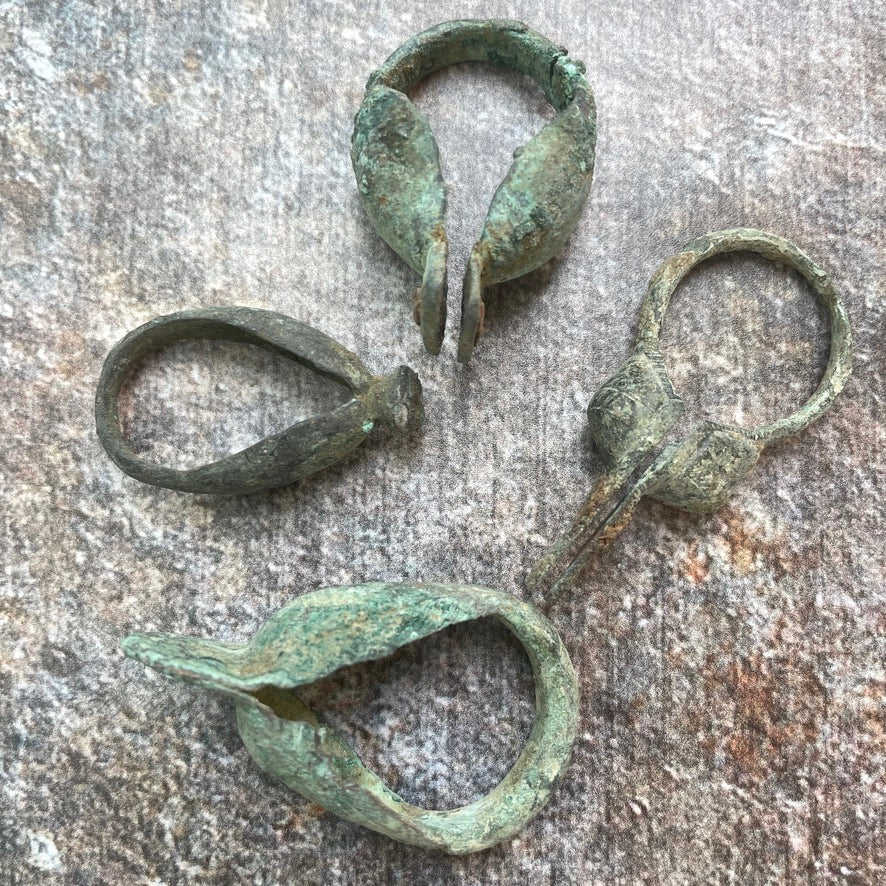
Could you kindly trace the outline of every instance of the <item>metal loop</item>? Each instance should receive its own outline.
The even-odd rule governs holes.
[[[538,83],[558,113],[530,142],[515,151],[513,164],[493,197],[481,235],[472,250],[464,280],[458,360],[468,362],[483,325],[485,287],[524,275],[542,265],[559,252],[576,226],[591,185],[596,137],[596,110],[582,63],[568,58],[566,50],[519,22],[508,20],[458,20],[437,25],[409,39],[368,79],[366,94],[355,119],[351,155],[362,204],[381,237],[423,278],[415,299],[415,313],[427,351],[439,354],[445,327],[447,240],[444,223],[446,199],[437,145],[426,120],[404,94],[431,73],[446,66],[465,61],[484,61],[528,75]]]
[[[578,723],[578,688],[569,656],[554,628],[537,609],[507,594],[475,586],[430,584],[370,584],[351,587],[327,588],[303,595],[277,612],[246,646],[168,634],[134,634],[123,640],[124,654],[174,678],[223,694],[235,700],[239,732],[251,756],[264,770],[304,796],[336,814],[405,843],[460,854],[478,851],[512,837],[545,806],[568,764]],[[481,799],[464,807],[445,811],[427,810],[410,804],[388,788],[360,759],[339,733],[323,723],[290,690],[312,683],[342,667],[384,657],[402,646],[452,625],[493,615],[513,632],[531,658],[536,688],[537,715],[524,751],[499,785]]]
[[[126,335],[108,354],[98,383],[95,406],[96,429],[103,448],[122,471],[143,482],[176,490],[199,493],[238,494],[274,489],[307,477],[339,460],[363,442],[380,423],[405,431],[418,425],[423,417],[420,382],[414,372],[404,365],[386,377],[375,377],[353,353],[322,333],[290,317],[271,311],[239,307],[216,307],[179,312],[154,319]],[[148,354],[174,342],[193,339],[220,339],[251,344],[288,358],[350,389],[354,396],[336,410],[300,422],[241,451],[205,465],[183,470],[150,463],[133,451],[122,430],[119,412],[119,394],[137,362]]]
[[[529,587],[541,591],[551,577],[557,576],[550,591],[564,590],[576,577],[588,562],[623,529],[643,495],[692,513],[708,513],[723,505],[737,486],[749,474],[766,444],[801,430],[825,412],[844,385],[851,371],[851,334],[846,313],[828,277],[805,254],[781,237],[751,229],[728,229],[692,240],[681,252],[665,261],[654,274],[641,308],[638,335],[632,356],[596,392],[588,408],[589,435],[607,466],[569,530],[542,555],[528,578]],[[803,406],[784,419],[750,430],[713,421],[702,421],[681,430],[679,423],[685,408],[668,375],[660,347],[661,326],[670,297],[679,283],[694,266],[714,255],[735,250],[750,250],[795,268],[810,282],[829,315],[831,340],[830,359],[818,389]]]
[[[851,331],[846,311],[827,275],[809,256],[789,241],[774,234],[748,228],[738,228],[717,231],[692,240],[677,254],[664,261],[653,276],[641,308],[637,346],[649,354],[660,354],[660,336],[663,319],[673,292],[689,271],[702,262],[716,255],[737,251],[751,251],[771,260],[784,264],[798,271],[811,286],[828,317],[830,333],[830,349],[828,362],[816,390],[804,404],[788,416],[753,429],[736,429],[751,439],[766,443],[780,439],[800,431],[824,414],[844,386],[851,372]]]

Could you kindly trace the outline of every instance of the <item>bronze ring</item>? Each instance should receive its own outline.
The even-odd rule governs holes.
[[[539,84],[558,114],[529,142],[515,151],[513,164],[493,197],[480,238],[473,247],[464,280],[458,361],[468,362],[483,324],[485,287],[523,275],[541,266],[559,252],[576,226],[591,185],[596,137],[596,110],[583,63],[568,58],[566,50],[519,22],[506,20],[458,20],[437,25],[411,38],[390,56],[368,80],[365,97],[355,119],[351,156],[362,204],[379,234],[423,279],[415,298],[415,313],[427,351],[439,354],[445,327],[447,243],[444,221],[446,200],[437,144],[426,119],[405,95],[421,80],[443,67],[466,61],[484,61],[528,75]]]
[[[412,369],[403,365],[387,376],[374,376],[353,353],[322,333],[290,317],[275,312],[242,307],[213,307],[160,316],[131,332],[114,347],[105,361],[97,388],[95,414],[97,433],[110,458],[128,475],[149,484],[187,492],[229,494],[250,493],[282,487],[322,470],[355,449],[380,425],[407,432],[422,422],[421,383]],[[190,339],[221,339],[252,344],[288,358],[348,388],[354,394],[346,403],[327,413],[301,421],[234,454],[196,468],[180,470],[147,462],[133,450],[122,431],[119,413],[119,395],[135,364],[147,354],[172,343]]]

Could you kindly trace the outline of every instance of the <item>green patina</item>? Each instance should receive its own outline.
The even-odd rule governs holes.
[[[368,80],[365,98],[355,120],[351,154],[362,204],[380,235],[423,278],[415,300],[415,313],[427,351],[439,354],[446,322],[447,240],[444,221],[446,198],[437,145],[427,121],[405,94],[432,72],[459,62],[483,61],[514,70],[535,79],[558,113],[530,142],[516,150],[512,166],[493,197],[481,235],[472,250],[464,280],[458,359],[467,363],[483,325],[485,287],[524,275],[542,265],[559,252],[576,226],[591,186],[596,136],[596,110],[583,63],[568,58],[566,50],[519,22],[507,20],[458,20],[437,25],[409,39]]]
[[[752,469],[766,445],[802,430],[825,413],[844,386],[851,371],[851,332],[847,314],[829,278],[805,253],[783,238],[751,228],[721,230],[695,239],[661,265],[652,278],[640,312],[637,340],[630,358],[595,394],[587,410],[591,438],[608,466],[570,530],[544,554],[529,576],[528,586],[539,591],[565,561],[565,566],[550,590],[566,588],[593,555],[620,532],[643,495],[699,515],[720,508]],[[829,320],[831,341],[829,359],[818,388],[797,411],[778,421],[751,429],[705,420],[682,430],[684,405],[668,377],[659,341],[663,318],[673,291],[692,268],[713,256],[732,251],[751,251],[797,270],[812,286]]]
[[[466,585],[380,583],[323,589],[301,596],[276,613],[248,644],[240,645],[169,634],[133,634],[123,641],[124,654],[169,676],[228,696],[235,702],[239,732],[250,754],[263,769],[299,793],[340,816],[408,844],[460,854],[478,851],[512,837],[545,806],[568,764],[577,728],[579,691],[567,652],[553,626],[532,606],[502,592]],[[514,766],[489,794],[465,807],[442,811],[422,809],[404,801],[368,769],[339,733],[323,723],[292,693],[342,667],[384,657],[400,647],[452,625],[487,616],[495,617],[509,628],[525,648],[533,668],[538,712],[525,748]]]
[[[121,470],[142,482],[187,492],[228,494],[257,492],[285,486],[324,469],[353,451],[379,426],[407,432],[423,421],[422,388],[416,373],[406,365],[383,377],[373,375],[354,354],[321,332],[290,317],[275,312],[242,307],[215,307],[180,312],[154,319],[128,334],[114,347],[106,359],[98,384],[95,407],[96,428],[104,448]],[[353,396],[335,410],[300,422],[237,453],[193,469],[181,470],[146,462],[132,448],[123,433],[119,412],[120,391],[140,359],[174,342],[191,339],[221,339],[252,344],[292,360],[350,390]]]

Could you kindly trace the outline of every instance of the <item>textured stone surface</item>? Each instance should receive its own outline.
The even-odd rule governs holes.
[[[872,2],[764,3],[477,4],[91,3],[0,3],[0,356],[6,405],[2,459],[5,579],[0,604],[0,881],[20,883],[881,883],[886,875],[886,772],[883,454],[884,123],[882,7]],[[691,236],[737,224],[769,229],[793,240],[827,269],[846,300],[857,338],[856,372],[827,419],[769,451],[723,512],[698,520],[645,501],[614,546],[550,612],[576,665],[583,694],[576,756],[552,802],[513,842],[465,859],[410,849],[324,813],[272,781],[247,758],[227,703],[163,681],[122,657],[118,641],[130,630],[183,631],[242,641],[293,595],[324,585],[376,580],[463,581],[520,593],[530,565],[573,515],[602,466],[587,448],[583,412],[594,390],[628,355],[641,295],[654,268]],[[361,211],[347,152],[366,76],[407,36],[443,18],[472,14],[520,17],[585,61],[600,111],[595,181],[579,226],[560,258],[489,296],[486,336],[468,369],[456,366],[451,332],[438,359],[427,356],[406,309],[416,277],[378,237]],[[157,314],[222,302],[282,310],[326,331],[379,371],[406,361],[422,376],[428,420],[412,443],[372,444],[309,482],[268,495],[220,500],[149,488],[122,475],[102,453],[92,427],[92,395],[104,355],[124,333]],[[518,756],[534,710],[528,662],[502,628],[454,627],[376,664],[331,677],[306,700],[335,722],[371,766],[412,803],[453,807],[487,792]],[[665,323],[665,359],[690,411],[749,424],[780,416],[813,390],[827,342],[811,293],[790,273],[740,256],[707,264],[678,291]],[[236,449],[337,399],[299,370],[243,346],[181,345],[147,365],[128,398],[131,436],[147,455],[185,465]],[[450,316],[457,317],[460,272],[511,155],[552,113],[534,84],[483,66],[462,66],[431,77],[414,96],[438,137],[449,192]]]

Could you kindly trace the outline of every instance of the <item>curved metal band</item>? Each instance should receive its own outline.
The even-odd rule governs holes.
[[[240,307],[214,307],[181,312],[156,318],[129,333],[112,349],[105,361],[97,387],[95,410],[97,434],[107,453],[123,472],[145,483],[186,492],[232,494],[249,493],[281,487],[325,468],[358,446],[379,422],[408,428],[421,421],[421,386],[413,371],[405,366],[383,379],[373,375],[355,355],[324,334],[288,316],[270,311]],[[175,342],[193,339],[220,339],[251,344],[292,360],[350,389],[355,396],[329,413],[304,420],[237,453],[192,469],[176,469],[147,462],[133,450],[122,431],[119,412],[119,393],[138,362],[148,354]]]
[[[748,228],[736,228],[709,233],[690,242],[677,254],[664,261],[652,278],[640,312],[637,345],[648,352],[660,354],[660,336],[663,319],[673,292],[692,268],[715,255],[736,251],[750,251],[795,269],[808,281],[827,314],[830,330],[830,349],[828,362],[818,386],[809,399],[798,409],[787,417],[749,430],[738,429],[751,439],[767,443],[798,432],[820,417],[830,406],[843,387],[851,372],[851,331],[846,311],[831,281],[822,269],[805,253],[789,241],[774,234]]]
[[[229,695],[236,701],[239,730],[250,753],[261,767],[298,792],[340,816],[406,843],[460,854],[478,851],[514,836],[546,804],[568,764],[578,722],[578,689],[568,654],[553,626],[538,610],[508,594],[469,585],[416,584],[369,584],[352,587],[326,588],[301,596],[274,615],[246,647],[174,635],[138,634],[125,639],[124,653],[173,677]],[[343,666],[384,657],[403,645],[452,625],[486,616],[494,616],[514,633],[530,657],[535,678],[537,713],[526,747],[500,784],[480,800],[460,808],[443,811],[422,809],[404,801],[369,770],[336,731],[322,724],[288,689],[309,684]]]
[[[446,21],[417,34],[392,53],[367,81],[367,89],[382,84],[405,94],[432,73],[454,64],[476,61],[485,62],[529,76],[537,82],[554,108],[560,112],[576,101],[588,115],[594,112],[593,96],[580,63],[557,64],[566,60],[567,50],[518,21],[502,19]]]

